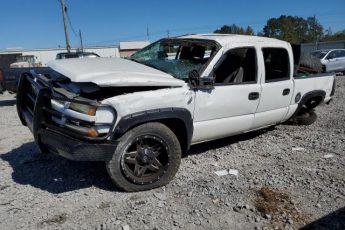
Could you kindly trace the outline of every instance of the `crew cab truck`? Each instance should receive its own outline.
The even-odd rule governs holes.
[[[233,35],[201,34],[159,40],[134,54],[128,59],[108,58],[56,60],[48,64],[52,71],[48,74],[38,74],[33,71],[21,75],[17,96],[17,106],[18,114],[23,124],[29,127],[42,153],[55,153],[72,160],[81,161],[104,161],[111,178],[118,188],[127,191],[142,191],[165,185],[172,179],[178,170],[182,152],[187,150],[194,144],[243,133],[282,123],[296,118],[310,125],[315,119],[313,110],[317,105],[330,102],[334,91],[334,76],[330,74],[320,74],[294,77],[296,60],[290,44],[276,39],[250,36]]]

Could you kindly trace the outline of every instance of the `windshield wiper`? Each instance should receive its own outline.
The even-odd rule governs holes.
[[[137,60],[133,58],[127,58],[130,60],[135,62],[139,63],[143,64]]]

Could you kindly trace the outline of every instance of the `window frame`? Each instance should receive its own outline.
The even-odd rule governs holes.
[[[214,76],[214,72],[216,71],[216,68],[220,66],[225,59],[223,57],[233,50],[238,49],[254,49],[255,53],[255,81],[241,82],[222,83],[216,83],[215,81],[214,86],[216,87],[217,86],[225,86],[238,85],[242,85],[257,84],[258,82],[258,54],[257,50],[255,46],[242,46],[240,47],[235,47],[230,49],[225,52],[222,56],[216,63],[213,68],[213,69],[210,74],[212,76]],[[214,80],[216,79],[216,75],[214,79]]]
[[[197,38],[190,38],[177,37],[173,38],[163,38],[158,40],[139,50],[127,58],[131,59],[133,55],[137,54],[136,53],[145,49],[149,49],[153,46],[160,42],[169,41],[176,41],[181,43],[179,50],[177,51],[177,55],[179,55],[174,58],[179,58],[180,52],[184,42],[189,43],[208,43],[214,45],[216,49],[212,56],[210,56],[206,63],[204,63],[202,67],[198,71],[199,75],[202,76],[210,65],[210,64],[214,59],[219,52],[223,48],[217,40]],[[188,75],[187,78],[183,80],[187,82],[189,81]],[[173,76],[175,79],[179,79],[177,78],[176,78]]]
[[[345,56],[345,50],[337,50],[336,57],[334,58],[344,58]]]
[[[275,82],[286,81],[291,79],[291,65],[289,52],[286,48],[282,47],[262,47],[261,49],[263,61],[264,80],[265,83],[271,83]],[[288,66],[288,70],[287,77],[279,78],[278,78],[267,80],[266,75],[266,68],[264,54],[264,49],[276,49],[285,50],[286,54],[287,54]]]

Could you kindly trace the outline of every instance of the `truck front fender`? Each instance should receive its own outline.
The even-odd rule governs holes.
[[[119,122],[115,128],[114,133],[115,136],[120,136],[129,130],[141,124],[154,121],[163,123],[169,127],[175,134],[179,140],[183,150],[188,150],[190,146],[192,138],[193,132],[193,119],[191,113],[187,109],[181,108],[163,108],[161,109],[156,109],[138,112],[124,116]],[[179,126],[183,125],[183,127]]]

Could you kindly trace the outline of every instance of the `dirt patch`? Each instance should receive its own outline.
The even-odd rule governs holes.
[[[299,228],[303,226],[310,221],[310,216],[306,214],[301,213],[296,207],[293,201],[288,194],[274,189],[269,187],[261,187],[256,194],[257,196],[255,202],[255,206],[257,210],[261,212],[264,217],[265,218],[270,220],[271,224],[275,227],[283,228],[287,224],[294,226],[294,228]]]
[[[110,202],[101,202],[99,206],[100,209],[105,209],[110,207],[111,206]]]
[[[62,214],[56,215],[51,218],[50,218],[46,220],[41,221],[38,225],[38,226],[51,225],[57,224],[60,225],[66,222],[67,218],[67,214],[63,213]]]

